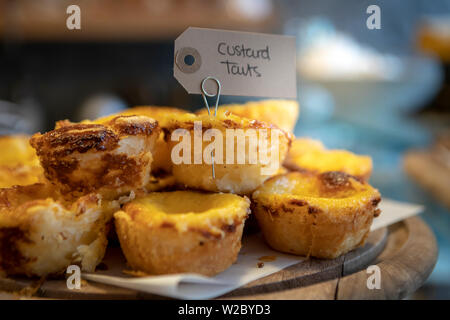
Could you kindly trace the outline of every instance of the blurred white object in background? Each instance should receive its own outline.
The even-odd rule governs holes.
[[[336,31],[333,24],[325,18],[314,18],[310,20],[288,22],[287,29],[292,33],[293,28],[297,28],[298,49],[299,101],[303,109],[321,115],[309,118],[326,119],[323,112],[330,112],[330,117],[375,130],[387,136],[395,137],[409,143],[413,141],[422,142],[428,139],[428,133],[417,120],[407,116],[410,112],[423,106],[436,93],[442,82],[443,75],[438,62],[433,59],[419,56],[397,56],[387,53],[381,53],[367,46],[360,45],[349,36]],[[325,100],[328,105],[325,109],[319,104],[326,103],[321,99],[311,97],[319,93],[323,97],[323,92],[318,91],[317,86],[327,91],[330,97]]]
[[[43,120],[42,111],[36,101],[30,98],[20,99],[19,104],[0,100],[0,135],[20,134],[21,133],[32,134],[42,129],[43,125]]]
[[[225,1],[226,11],[231,15],[237,15],[247,19],[252,19],[257,20],[269,17],[272,13],[273,9],[273,5],[272,0],[229,0]]]
[[[116,96],[112,94],[98,94],[88,98],[82,105],[78,113],[77,114],[76,119],[79,121],[87,119],[94,119],[111,114],[119,112],[127,108],[127,104],[123,100]]]
[[[400,76],[404,69],[404,64],[400,58],[389,54],[382,54],[371,48],[358,43],[348,35],[335,31],[331,25],[320,19],[314,20],[311,25],[307,26],[300,34],[300,44],[297,67],[300,74],[308,79],[327,80],[339,79],[342,80],[356,80],[360,79],[365,80],[373,79],[378,80],[395,80]]]

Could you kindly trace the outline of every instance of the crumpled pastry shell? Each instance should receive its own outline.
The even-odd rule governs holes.
[[[62,193],[77,196],[92,193],[99,193],[111,199],[137,189],[145,187],[149,181],[155,142],[159,135],[160,129],[157,122],[153,119],[143,116],[118,116],[104,123],[88,122],[81,123],[59,122],[55,130],[43,134],[37,133],[31,139],[31,144],[36,150],[46,176]]]

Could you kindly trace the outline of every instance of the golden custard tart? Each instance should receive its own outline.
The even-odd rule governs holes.
[[[214,116],[187,113],[174,115],[163,129],[168,133],[167,138],[169,142],[173,164],[172,171],[176,181],[179,185],[189,188],[217,192],[229,192],[243,195],[251,193],[267,179],[272,176],[276,175],[284,160],[290,145],[291,135],[272,125],[264,122],[243,118],[227,113]],[[207,158],[211,153],[213,145],[218,146],[215,152],[214,160],[215,178],[213,178],[211,160]],[[213,132],[219,132],[220,136],[215,137],[210,129],[218,129]],[[195,124],[200,124],[199,129],[195,129]],[[218,154],[217,149],[223,152]],[[174,161],[174,157],[180,159]],[[209,132],[211,136],[207,138]]]
[[[160,127],[164,127],[165,125],[174,114],[183,114],[187,113],[185,110],[173,107],[155,106],[137,106],[124,110],[117,114],[97,119],[96,122],[106,122],[119,115],[124,115],[131,116],[129,115],[146,116],[154,119],[159,123]],[[165,138],[165,132],[161,131],[159,136],[156,141],[153,154],[152,173],[157,176],[166,173],[170,173],[172,170],[172,163],[170,155],[170,150],[167,142]]]
[[[114,214],[116,230],[123,252],[129,265],[134,269],[150,274],[167,274],[192,272],[210,276],[214,275],[223,271],[236,261],[238,253],[241,247],[241,241],[244,223],[249,213],[249,207],[250,201],[246,198],[231,194],[212,194],[189,191],[165,192],[151,193],[146,196],[136,199],[125,205],[122,210]]]
[[[74,201],[67,201],[60,197],[52,185],[39,183],[27,186],[17,186],[10,188],[0,189],[0,273],[8,275],[44,276],[64,273],[68,265],[75,264],[80,265],[83,271],[93,271],[103,258],[107,245],[108,223],[111,219],[113,214],[120,208],[120,201],[104,201],[100,195],[92,194],[81,197]]]
[[[330,171],[340,171],[345,172],[358,178],[365,181],[369,180],[372,170],[372,159],[368,156],[357,155],[351,152],[344,150],[327,150],[320,141],[307,138],[298,138],[293,141],[285,161],[284,166],[293,171],[309,171],[319,173]]]
[[[100,118],[94,121],[101,123],[104,123],[109,121],[115,117],[120,116],[145,116],[154,119],[162,125],[174,114],[182,114],[187,113],[185,110],[173,107],[161,106],[136,106],[131,108],[126,109],[118,113]]]
[[[31,144],[35,149],[45,172],[46,177],[63,193],[77,196],[94,192],[99,193],[111,199],[117,197],[146,186],[149,181],[155,143],[160,133],[160,129],[156,120],[143,116],[117,116],[105,122],[99,123],[94,122],[74,123],[62,121],[57,124],[57,129],[43,134],[37,133],[31,139]]]
[[[18,135],[14,136],[0,136],[0,150],[2,150],[0,157],[0,188],[7,188],[16,185],[27,185],[44,181],[44,175],[35,151],[29,144],[29,136],[23,135]]]
[[[377,206],[381,199],[379,192],[368,184],[357,179],[346,173],[333,171],[317,174],[298,172],[293,172],[272,178],[257,190],[253,194],[254,207],[253,211],[267,243],[276,250],[292,254],[331,259],[339,256],[362,245],[368,234],[374,217],[378,216],[380,212]]]
[[[292,140],[291,147],[286,158],[287,161],[289,159],[287,158],[292,158],[303,155],[303,154],[315,151],[325,151],[326,149],[322,142],[321,141],[306,137],[296,137],[296,138]]]
[[[227,112],[230,112],[235,115],[249,119],[253,119],[273,124],[285,131],[292,133],[295,127],[299,114],[299,106],[297,101],[293,100],[263,100],[259,101],[253,101],[242,104],[231,104],[219,106],[218,111],[219,114]],[[208,113],[206,109],[201,109],[197,114],[206,114]],[[214,112],[212,108],[211,112]]]

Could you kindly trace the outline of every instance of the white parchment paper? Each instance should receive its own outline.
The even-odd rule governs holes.
[[[381,209],[381,215],[374,220],[371,227],[371,231],[390,225],[420,213],[424,210],[424,206],[416,204],[408,203],[401,202],[389,199],[382,199],[378,207]]]
[[[306,258],[282,253],[273,250],[268,247],[260,235],[252,235],[244,238],[242,248],[236,263],[220,274],[214,277],[207,277],[195,274],[178,274],[174,275],[142,277],[112,276],[99,273],[83,273],[82,277],[87,280],[113,285],[179,299],[208,299],[220,296],[250,282],[279,271],[294,264],[301,263]],[[423,206],[395,201],[387,199],[383,199],[379,206],[382,211],[381,215],[375,219],[371,228],[372,231],[397,222],[419,213],[423,210]],[[258,268],[259,259],[265,256],[272,256],[277,258],[273,261],[264,261],[264,267]]]

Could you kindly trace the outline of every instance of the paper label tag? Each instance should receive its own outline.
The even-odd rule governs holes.
[[[252,96],[278,98],[296,98],[297,94],[296,77],[296,46],[294,37],[286,36],[231,31],[189,27],[175,40],[175,53],[174,76],[190,94],[201,94],[201,81],[209,76],[217,78],[221,85],[221,94],[226,95]],[[212,81],[206,81],[205,88],[208,92],[213,93],[217,91],[217,85]]]

